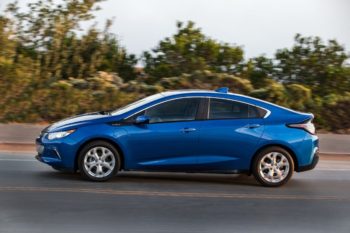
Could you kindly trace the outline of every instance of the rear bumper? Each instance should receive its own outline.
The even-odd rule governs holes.
[[[311,164],[304,166],[299,166],[298,170],[297,171],[297,172],[301,172],[311,170],[315,168],[319,160],[319,156],[316,151],[316,154],[314,156]]]

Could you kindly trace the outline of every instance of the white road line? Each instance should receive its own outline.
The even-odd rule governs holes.
[[[338,168],[340,169],[334,168],[332,169],[315,169],[315,171],[350,171],[350,167],[349,169]]]
[[[33,159],[14,159],[0,158],[0,161],[13,161],[28,162],[37,162],[37,160]]]

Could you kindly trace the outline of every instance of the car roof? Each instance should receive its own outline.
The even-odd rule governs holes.
[[[207,93],[209,94],[218,93],[218,92],[211,90],[192,89],[184,89],[180,90],[171,90],[160,93],[164,96],[168,96],[182,94],[198,94],[196,93],[200,94]]]
[[[216,90],[212,90],[192,89],[183,89],[181,90],[171,90],[160,93],[163,97],[168,97],[182,95],[203,95],[209,97],[216,97],[220,96],[224,97],[225,96],[230,98],[235,97],[242,98],[250,100],[262,101],[259,99],[258,99],[248,96],[234,93],[230,92],[221,92]]]
[[[195,96],[198,95],[203,95],[209,97],[224,97],[235,100],[241,101],[261,107],[267,109],[271,112],[271,109],[277,109],[294,113],[298,114],[302,113],[273,103],[256,98],[249,96],[246,95],[229,92],[222,92],[215,90],[211,90],[191,89],[185,89],[181,90],[173,90],[167,91],[160,93],[163,97],[168,97],[186,95],[186,94]]]

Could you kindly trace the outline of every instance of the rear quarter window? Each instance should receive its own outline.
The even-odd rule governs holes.
[[[219,99],[212,98],[210,99],[209,110],[209,119],[237,119],[258,118],[262,118],[266,115],[267,111],[258,107],[253,106],[248,104],[231,100]]]
[[[249,106],[249,110],[248,114],[249,118],[263,118],[267,113],[267,111],[261,108],[250,105]]]

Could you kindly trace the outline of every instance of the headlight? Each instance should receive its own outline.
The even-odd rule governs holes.
[[[75,129],[71,129],[73,130],[64,131],[49,133],[48,135],[48,139],[50,140],[57,139],[65,137],[69,135],[75,131]]]

